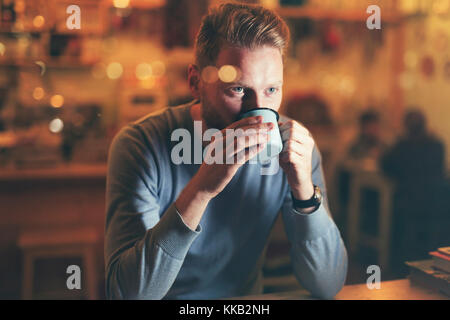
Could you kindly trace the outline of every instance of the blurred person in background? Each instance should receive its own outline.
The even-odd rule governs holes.
[[[355,140],[351,144],[347,152],[349,159],[359,160],[368,158],[377,159],[382,154],[386,147],[386,145],[383,141],[380,134],[380,116],[378,112],[373,110],[369,110],[362,113],[359,118],[359,133]]]
[[[426,259],[429,251],[435,250],[439,245],[448,245],[445,241],[450,229],[448,222],[448,194],[445,196],[445,173],[444,162],[445,152],[443,142],[428,131],[425,115],[419,110],[410,110],[404,116],[404,135],[380,158],[380,165],[385,174],[395,182],[396,188],[394,199],[393,242],[393,269],[403,276],[407,270],[404,262],[408,260]]]
[[[378,160],[381,155],[385,151],[387,146],[384,142],[381,136],[380,121],[380,114],[375,110],[369,109],[360,114],[358,122],[359,129],[358,134],[348,148],[345,157],[337,169],[337,177],[340,214],[340,222],[345,228],[349,203],[352,174],[353,170],[376,170]],[[376,234],[376,221],[377,219],[376,206],[378,202],[378,194],[370,190],[363,190],[363,216],[362,227],[367,233]]]

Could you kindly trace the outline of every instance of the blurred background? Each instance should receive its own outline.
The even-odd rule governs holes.
[[[76,299],[81,298],[104,298],[103,238],[104,234],[106,160],[110,141],[123,125],[151,112],[191,101],[187,83],[187,65],[193,61],[193,44],[201,19],[209,7],[226,1],[208,0],[0,0],[0,299],[36,298]],[[341,232],[351,257],[347,284],[366,282],[368,265],[381,265],[382,280],[403,278],[408,274],[403,261],[425,258],[436,247],[450,245],[449,167],[450,125],[450,0],[257,0],[243,2],[260,3],[275,10],[290,26],[292,39],[285,65],[284,97],[281,112],[303,123],[311,130],[322,153],[332,215]],[[299,288],[290,268],[289,245],[280,218],[274,227],[266,253],[264,288],[266,293]],[[82,290],[66,290],[67,265],[80,265],[82,272]],[[366,25],[368,6],[374,4],[381,8],[381,29],[369,30]],[[74,3],[81,8],[81,28],[70,30],[66,22],[74,12],[65,10]]]

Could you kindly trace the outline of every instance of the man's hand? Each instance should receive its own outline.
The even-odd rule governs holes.
[[[299,200],[308,200],[314,195],[314,187],[312,181],[312,154],[315,142],[307,129],[299,123],[292,120],[290,120],[284,123],[279,123],[281,136],[283,141],[283,149],[279,157],[280,161],[280,165],[285,172],[294,197]]]
[[[196,228],[209,201],[220,193],[232,179],[240,167],[247,161],[255,156],[264,149],[269,139],[268,131],[272,130],[275,126],[271,123],[262,123],[263,118],[260,116],[256,117],[249,117],[233,123],[218,134],[214,135],[211,144],[207,147],[209,152],[214,150],[214,154],[207,152],[207,155],[195,176],[191,180],[183,190],[176,201],[176,206],[185,223],[192,229]],[[220,157],[221,163],[216,162]],[[215,152],[219,153],[218,157]]]
[[[264,149],[269,138],[268,132],[275,126],[271,123],[262,123],[262,117],[253,117],[249,118],[245,118],[232,124],[213,137],[211,144],[208,146],[209,150],[198,172],[194,177],[200,192],[207,193],[212,198],[218,195],[232,179],[239,168],[246,162],[255,156]],[[215,152],[221,152],[220,163],[217,163],[218,158],[215,154]],[[213,155],[211,151],[215,151]],[[233,129],[231,131],[226,129]]]

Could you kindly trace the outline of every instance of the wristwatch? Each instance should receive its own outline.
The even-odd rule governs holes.
[[[322,201],[322,196],[320,188],[318,186],[314,185],[314,192],[311,198],[307,200],[299,200],[294,197],[291,191],[291,194],[292,198],[294,207],[302,209],[306,208],[315,207],[316,210],[320,205]]]

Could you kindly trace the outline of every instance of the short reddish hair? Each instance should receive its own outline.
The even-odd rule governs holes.
[[[254,5],[235,3],[227,3],[211,9],[209,13],[203,17],[200,29],[197,35],[195,46],[196,63],[201,69],[208,65],[214,65],[221,48],[226,45],[253,49],[260,46],[268,45],[278,48],[284,56],[288,46],[290,35],[289,30],[286,24],[275,12],[258,5]]]

